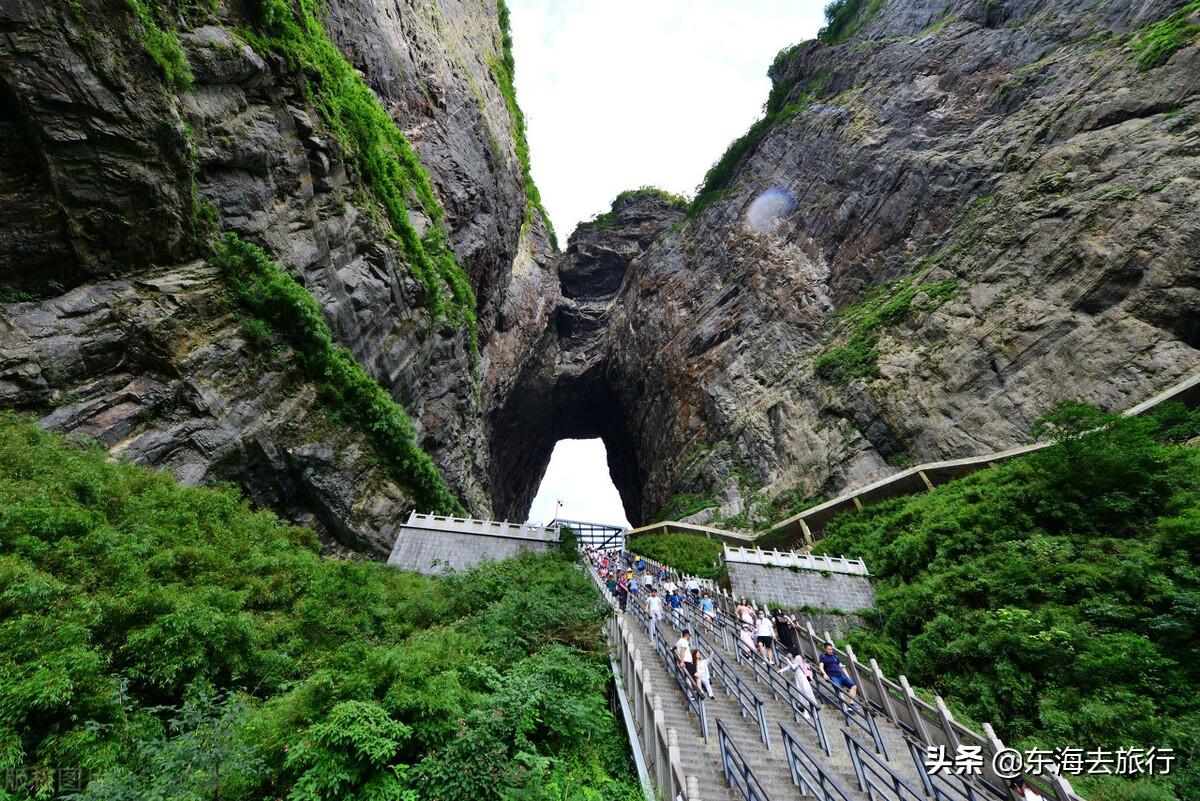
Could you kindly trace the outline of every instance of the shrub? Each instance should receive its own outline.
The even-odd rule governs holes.
[[[888,669],[936,690],[974,719],[992,721],[1002,737],[1032,746],[1103,748],[1136,745],[1174,748],[1190,754],[1200,716],[1200,604],[1200,452],[1171,442],[1178,425],[1190,428],[1200,416],[1169,406],[1152,417],[1130,418],[1107,415],[1078,402],[1065,402],[1037,422],[1035,432],[1053,437],[1055,447],[939,487],[925,495],[892,500],[833,520],[823,548],[864,557],[878,578],[876,598],[883,625],[855,643],[863,655],[885,659]],[[1125,798],[1125,781],[1094,782],[1092,798]],[[1170,778],[1155,778],[1155,787],[1194,785],[1196,769],[1190,764]]]
[[[723,553],[723,543],[719,540],[710,539],[699,535],[678,533],[644,535],[633,540],[627,545],[627,549],[646,556],[672,568],[677,571],[702,578],[720,579],[720,570],[714,566]]]
[[[426,287],[435,316],[445,315],[467,327],[472,355],[477,357],[476,302],[469,279],[450,249],[443,222],[444,214],[416,153],[365,82],[328,37],[319,18],[320,0],[300,0],[294,7],[280,0],[255,0],[250,10],[264,33],[243,32],[250,44],[262,53],[272,52],[309,71],[313,78],[304,85],[333,134],[346,145],[347,156],[356,163],[408,256],[409,266]],[[421,212],[431,221],[425,236],[419,236],[411,222],[407,205],[414,196]],[[450,299],[446,300],[443,284],[449,289]]]
[[[531,554],[438,579],[400,572],[383,565],[321,559],[312,533],[251,510],[232,488],[181,488],[170,476],[112,461],[103,449],[46,433],[6,412],[0,415],[0,771],[53,778],[55,766],[77,766],[94,777],[82,798],[438,798],[450,800],[544,795],[547,779],[584,797],[633,799],[638,784],[626,772],[624,737],[607,708],[608,665],[600,625],[607,610],[585,573],[552,555]],[[500,783],[475,759],[480,755],[509,771]],[[439,783],[444,774],[464,777],[461,782]]]

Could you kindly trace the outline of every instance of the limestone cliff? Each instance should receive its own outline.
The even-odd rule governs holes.
[[[497,5],[487,0],[280,2],[147,3],[142,0],[15,0],[0,7],[0,379],[0,405],[35,413],[46,427],[98,437],[113,453],[173,471],[187,482],[234,481],[258,504],[268,505],[355,550],[385,556],[415,499],[402,471],[386,469],[370,434],[337,412],[290,343],[247,317],[207,254],[216,232],[231,232],[263,249],[316,299],[333,338],[404,407],[416,426],[416,444],[431,455],[449,487],[475,515],[490,513],[485,408],[503,393],[512,352],[529,350],[522,327],[500,318],[514,262],[532,274],[551,249],[542,218],[527,198],[514,118],[499,70],[506,56]],[[373,106],[333,107],[357,73],[420,160],[407,166],[393,141],[381,169],[347,120],[369,119]],[[434,254],[441,229],[458,268],[467,276],[475,302],[451,314],[444,299],[470,293],[436,278],[423,280],[412,253]],[[412,173],[402,183],[408,220],[392,218],[372,168]],[[509,353],[490,354],[490,341],[503,328]],[[433,201],[421,197],[421,172],[427,173]],[[473,327],[483,359],[472,354]]]
[[[1062,397],[1078,397],[1119,411],[1200,368],[1200,49],[1193,35],[1171,40],[1170,31],[1200,24],[1200,5],[1176,0],[1095,3],[1090,0],[889,0],[853,3],[859,14],[840,42],[808,42],[779,55],[767,117],[718,164],[686,220],[664,217],[651,237],[639,209],[618,205],[606,231],[577,231],[563,259],[556,340],[525,386],[538,399],[573,390],[576,407],[608,410],[620,423],[608,426],[596,410],[582,427],[605,436],[630,520],[644,522],[662,512],[715,504],[708,512],[749,528],[798,504],[882,477],[908,463],[988,452],[1026,441],[1031,422]],[[493,495],[504,513],[519,508],[530,490],[525,486]],[[552,435],[545,422],[524,460],[535,463]],[[601,269],[606,273],[573,298],[568,288]]]
[[[631,192],[555,254],[528,175],[502,10],[486,0],[225,0],[151,3],[146,0],[11,0],[0,6],[0,406],[34,413],[46,427],[98,437],[112,453],[171,470],[190,483],[233,480],[255,501],[317,528],[329,543],[380,556],[432,481],[476,515],[523,518],[558,437],[602,436],[631,521],[696,511],[748,529],[796,504],[880,477],[909,462],[978,453],[1024,441],[1031,421],[1065,395],[1122,409],[1200,367],[1200,48],[1194,41],[1200,5],[1182,0],[843,0],[850,22],[776,58],[766,116],[720,160],[691,208],[659,192]],[[279,272],[257,283],[240,283],[218,243],[223,232],[260,247]],[[294,316],[255,317],[258,306],[302,295]],[[388,392],[388,403],[345,376],[352,362]],[[411,417],[415,453],[388,451]],[[427,453],[436,466],[416,481],[412,467]]]

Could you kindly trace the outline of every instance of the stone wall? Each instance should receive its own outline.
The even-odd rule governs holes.
[[[779,605],[793,609],[807,606],[849,612],[872,608],[874,604],[874,591],[868,577],[864,576],[777,567],[731,562],[726,562],[732,594],[738,598],[746,597],[772,606]]]
[[[405,527],[400,533],[388,561],[391,565],[429,575],[441,574],[449,568],[460,572],[488,559],[499,560],[515,557],[525,550],[547,552],[556,546],[556,541],[531,538],[485,535],[450,531],[437,531]]]

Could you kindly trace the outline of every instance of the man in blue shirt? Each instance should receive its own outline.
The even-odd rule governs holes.
[[[836,686],[849,691],[850,704],[852,711],[857,711],[856,699],[857,687],[854,681],[846,674],[838,656],[834,652],[834,647],[832,643],[826,643],[822,654],[818,658],[821,674]]]

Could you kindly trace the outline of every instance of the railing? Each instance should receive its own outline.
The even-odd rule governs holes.
[[[845,789],[825,770],[817,759],[783,724],[779,724],[782,734],[783,749],[788,763],[793,783],[799,787],[802,794],[813,795],[820,801],[853,801]]]
[[[691,678],[679,665],[673,646],[664,639],[660,630],[648,616],[640,604],[634,603],[633,612],[646,628],[658,654],[663,661],[667,670],[675,680],[678,687],[683,694],[689,711],[696,715],[700,723],[702,736],[706,743],[709,742],[709,731],[703,694],[696,687]]]
[[[1005,790],[984,781],[984,792],[970,782],[957,775],[944,775],[940,773],[930,773],[924,759],[925,755],[920,746],[908,739],[907,745],[923,785],[924,795],[937,801],[993,801],[993,796],[1010,798]]]
[[[742,654],[740,643],[734,650],[739,663],[743,662],[751,667],[756,680],[767,685],[774,698],[782,701],[791,709],[796,722],[803,723],[814,731],[823,750],[830,756],[832,751],[820,712],[819,704],[805,697],[793,683],[783,678],[777,670],[767,664],[756,651],[749,655]],[[727,629],[720,613],[715,627],[711,629],[696,621],[703,615],[697,611],[690,613],[685,619],[690,626],[694,637],[701,650],[714,655],[719,654],[713,636],[722,637],[722,651],[729,651]],[[728,669],[727,663],[722,662],[722,669]]]
[[[713,674],[719,678],[729,695],[733,695],[740,705],[743,718],[748,716],[755,719],[758,725],[762,741],[769,751],[771,745],[763,701],[741,677],[725,663],[724,659],[717,654],[713,654],[710,663]]]
[[[842,730],[860,788],[873,801],[926,801],[924,794],[913,789],[907,782],[870,752],[847,730]]]
[[[734,742],[722,721],[718,717],[717,722],[719,747],[723,772],[726,781],[732,789],[738,790],[746,801],[770,801],[770,797],[754,774],[752,769]]]
[[[933,705],[918,698],[902,674],[898,683],[886,679],[873,658],[867,666],[857,660],[852,648],[847,646],[844,651],[837,650],[848,673],[858,686],[858,701],[865,710],[885,716],[908,735],[927,746],[943,746],[955,752],[960,745],[979,747],[984,758],[983,773],[977,778],[981,787],[994,798],[1007,799],[1007,778],[995,772],[992,757],[1006,747],[987,722],[982,725],[983,735],[957,723],[940,697],[935,696]],[[725,650],[730,650],[729,637],[733,638],[733,650],[739,662],[753,664],[757,658],[757,651],[750,655],[742,654],[737,638],[740,623],[731,612],[737,600],[721,589],[714,597]],[[870,734],[879,752],[886,754],[886,747],[873,718],[867,714],[862,721],[846,709],[839,692],[826,689],[820,681],[813,681],[814,690],[821,701],[839,706],[848,725],[853,721]],[[1084,801],[1062,776],[1051,773],[1026,777],[1030,785],[1049,801]],[[794,630],[801,652],[814,662],[824,643],[833,639],[827,634],[819,638],[808,621],[805,626]]]
[[[756,547],[736,547],[725,544],[723,548],[723,561],[729,562],[789,568],[793,567],[801,569],[867,576],[869,572],[863,559],[849,559],[844,556],[839,558],[826,555],[815,555],[805,552],[766,550]]]
[[[633,647],[632,636],[619,616],[614,613],[609,620],[607,630],[608,635],[626,692],[634,725],[630,744],[642,753],[647,765],[647,771],[659,797],[676,801],[700,801],[696,777],[684,775],[677,731],[666,726],[661,699],[655,692],[642,664],[640,652]],[[614,609],[616,605],[607,592],[607,588],[599,584],[602,594]],[[593,580],[599,582],[594,572],[589,570]]]
[[[847,646],[844,651],[837,651],[848,673],[858,686],[858,702],[864,706],[885,716],[920,744],[928,746],[943,746],[953,753],[962,745],[980,747],[983,758],[982,775],[978,777],[981,786],[997,798],[1009,798],[1006,790],[1007,778],[995,772],[992,756],[1006,747],[988,723],[982,724],[983,734],[979,734],[955,721],[942,699],[936,695],[932,705],[916,696],[904,675],[900,675],[898,684],[885,678],[874,658],[867,666],[858,661],[851,646]],[[1061,775],[1029,776],[1029,783],[1038,793],[1053,801],[1083,801]],[[831,639],[827,633],[822,637],[818,637],[810,622],[798,633],[801,637],[801,650],[816,653]]]

